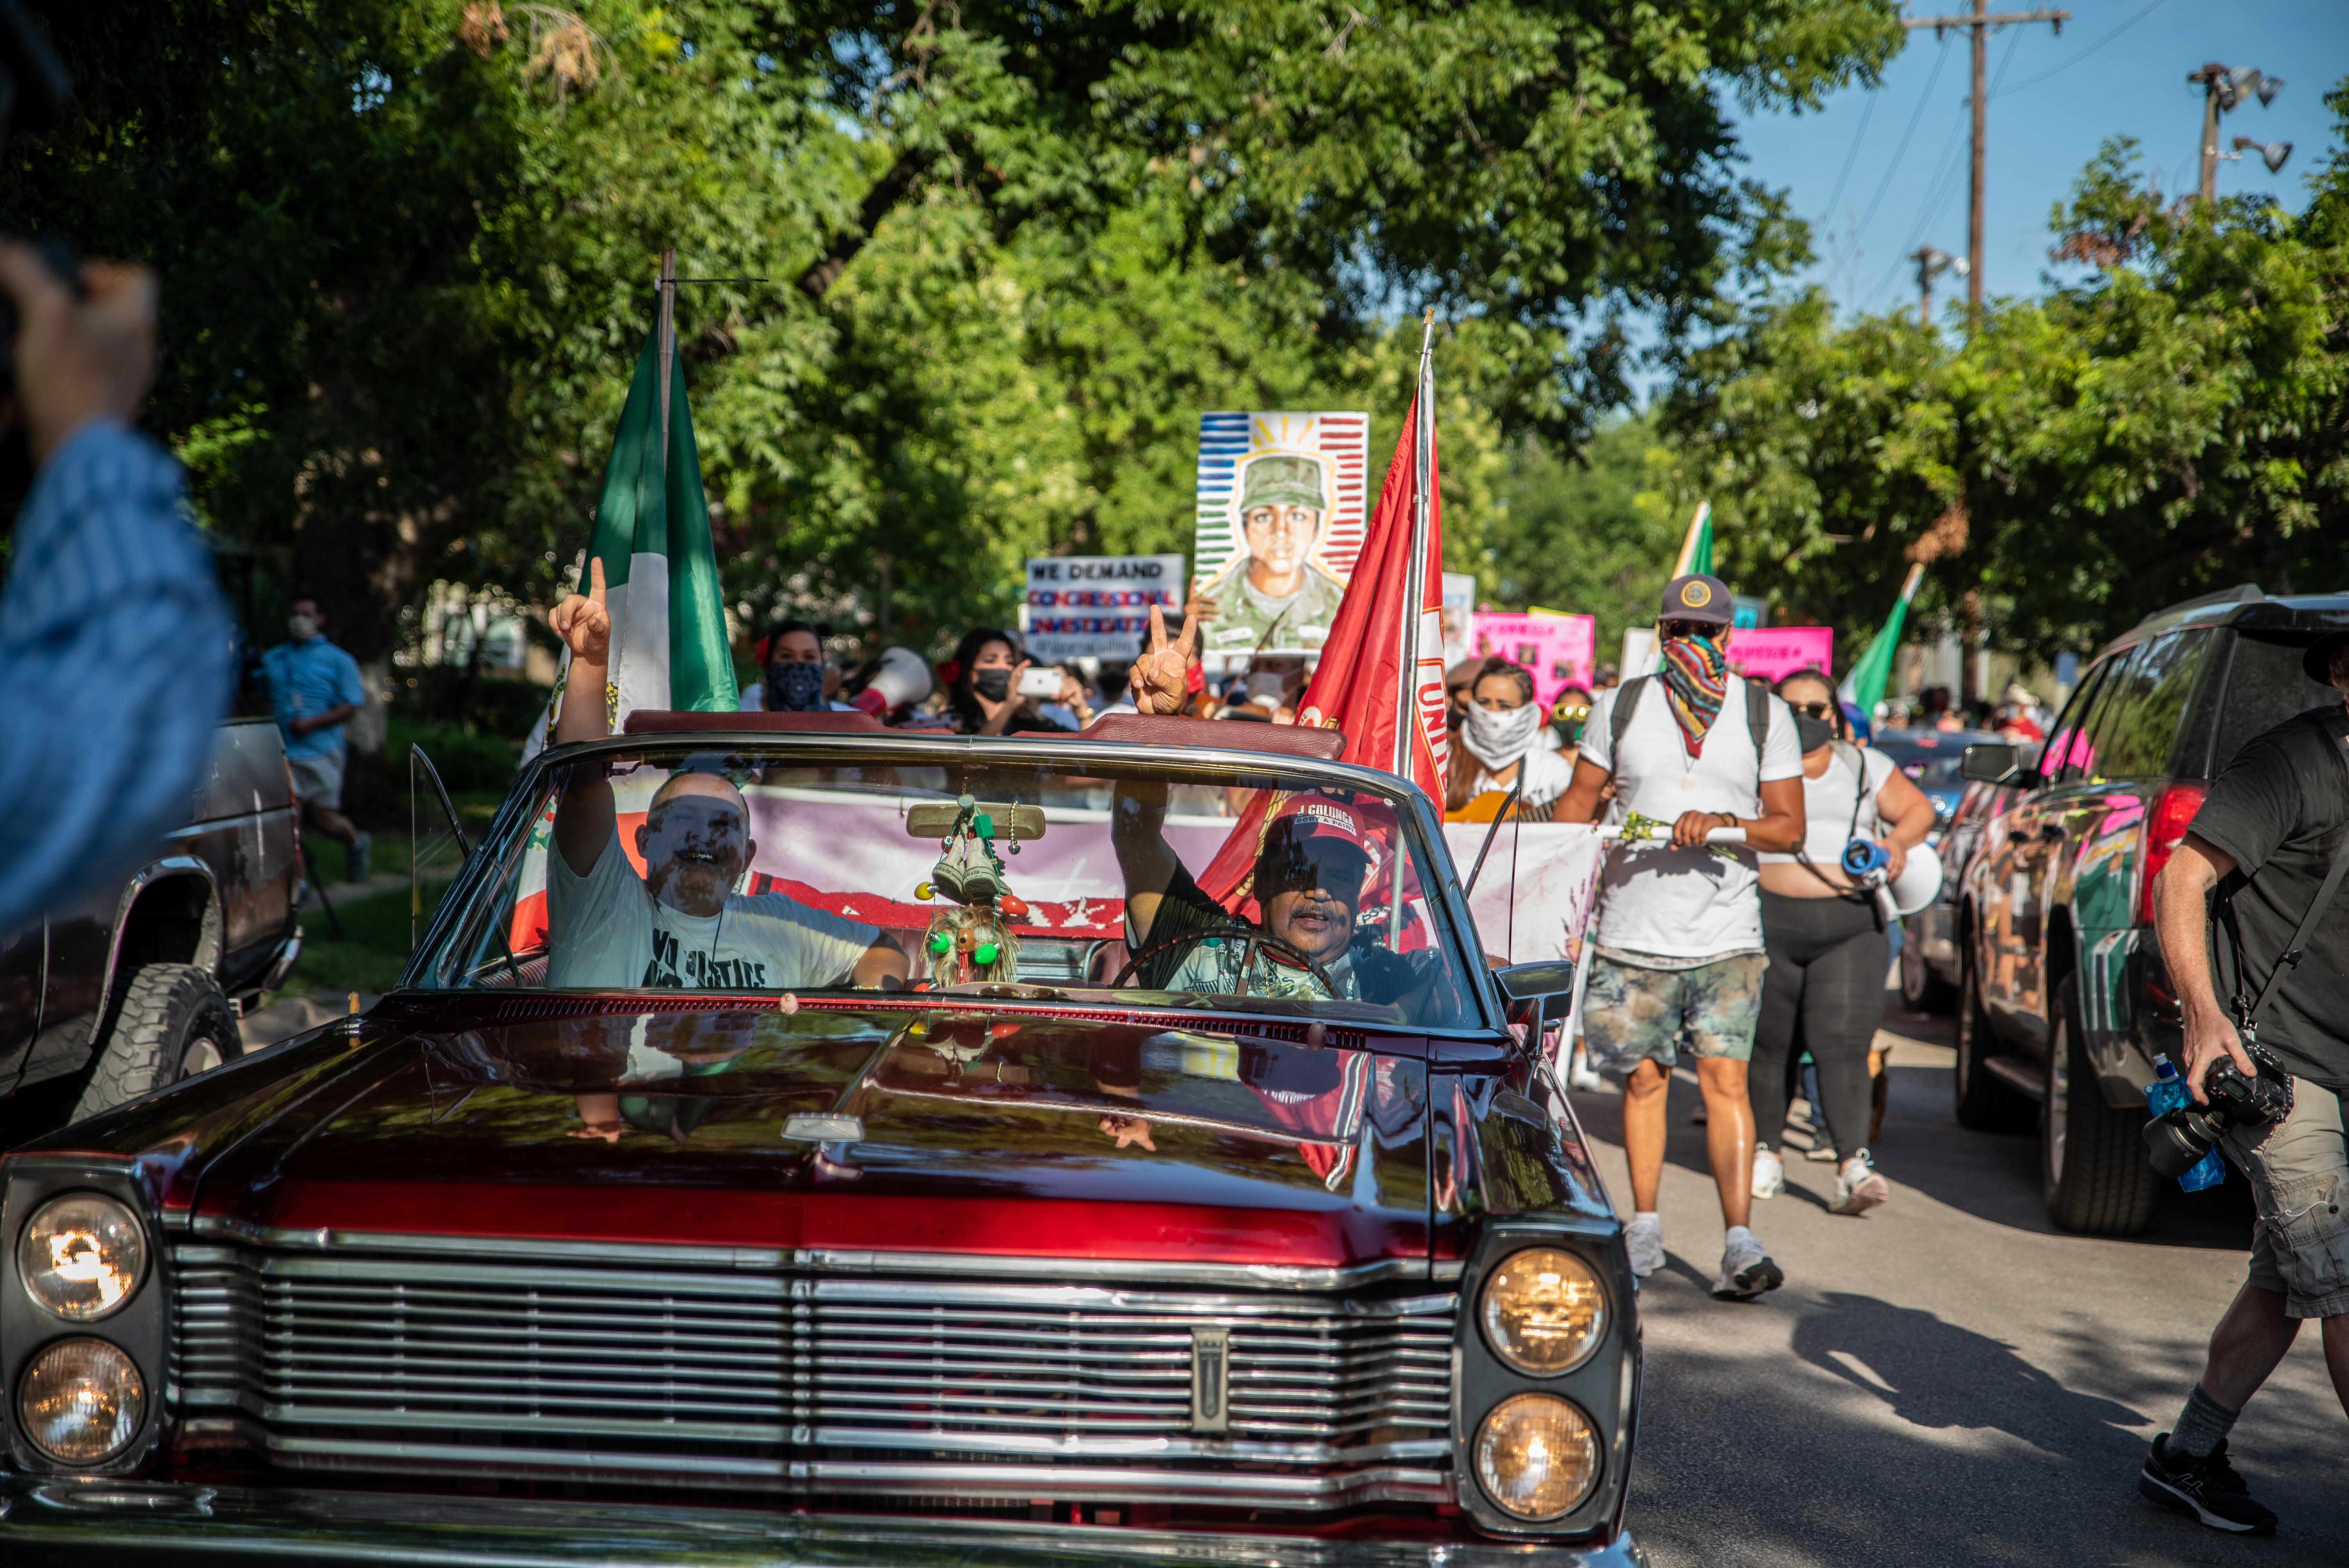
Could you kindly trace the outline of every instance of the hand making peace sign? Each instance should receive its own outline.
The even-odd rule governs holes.
[[[1186,614],[1180,636],[1172,645],[1167,641],[1162,608],[1154,604],[1149,611],[1150,634],[1149,649],[1132,665],[1130,686],[1138,713],[1180,715],[1187,701],[1187,674],[1196,638],[1197,617]]]

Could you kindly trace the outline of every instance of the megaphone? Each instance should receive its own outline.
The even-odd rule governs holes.
[[[1886,884],[1886,892],[1897,915],[1905,916],[1921,911],[1936,898],[1943,882],[1943,865],[1935,849],[1921,843],[1908,850],[1902,872]]]

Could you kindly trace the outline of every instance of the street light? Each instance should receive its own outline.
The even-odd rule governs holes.
[[[2248,98],[2256,97],[2263,108],[2269,106],[2285,84],[2282,77],[2263,75],[2257,67],[2230,67],[2210,61],[2186,78],[2205,88],[2205,102],[2201,147],[2199,194],[2205,203],[2215,201],[2216,164],[2222,157],[2239,160],[2243,147],[2258,147],[2271,173],[2280,170],[2292,147],[2289,143],[2260,144],[2248,138],[2236,138],[2236,153],[2221,153],[2219,145],[2219,120],[2221,114],[2234,110]]]
[[[2245,150],[2257,150],[2271,174],[2278,173],[2292,151],[2293,143],[2287,141],[2261,143],[2251,137],[2238,136],[2233,140],[2234,152],[2226,156],[2238,161]]]
[[[1931,246],[1925,246],[1911,253],[1910,259],[1916,262],[1920,296],[1920,325],[1930,326],[1930,299],[1933,280],[1945,272],[1953,270],[1961,278],[1969,275],[1971,269],[1969,261]]]

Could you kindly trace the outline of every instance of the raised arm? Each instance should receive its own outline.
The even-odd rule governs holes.
[[[610,632],[605,573],[600,559],[591,559],[589,593],[567,595],[550,614],[550,626],[570,651],[571,658],[554,737],[557,745],[605,738],[609,732],[606,702]],[[616,832],[616,807],[608,780],[600,767],[574,767],[567,773],[556,811],[554,838],[566,865],[577,876],[588,875]]]
[[[1182,866],[1162,832],[1169,799],[1164,783],[1130,782],[1120,784],[1111,804],[1111,830],[1112,848],[1120,865],[1129,917],[1138,942],[1147,942],[1163,898]]]

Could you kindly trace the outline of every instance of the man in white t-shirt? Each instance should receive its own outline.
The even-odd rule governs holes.
[[[1614,849],[1602,874],[1583,1022],[1591,1065],[1624,1077],[1624,1143],[1635,1202],[1626,1240],[1634,1271],[1645,1276],[1663,1264],[1659,1203],[1670,1073],[1683,1048],[1692,1055],[1707,1112],[1707,1142],[1728,1235],[1715,1295],[1744,1299],[1779,1286],[1784,1274],[1748,1227],[1754,1133],[1746,1085],[1765,968],[1755,851],[1790,851],[1802,841],[1805,823],[1801,755],[1791,714],[1783,700],[1730,673],[1724,655],[1732,597],[1718,578],[1696,574],[1668,583],[1658,624],[1659,673],[1599,694],[1582,729],[1573,780],[1553,813],[1557,821],[1599,821],[1609,781],[1620,810],[1672,825],[1671,847]],[[1743,828],[1744,847],[1708,846],[1710,831]]]
[[[903,984],[910,965],[900,944],[875,928],[814,910],[777,892],[749,898],[733,891],[756,856],[747,806],[739,789],[720,772],[681,769],[657,790],[635,837],[647,871],[640,878],[620,843],[613,791],[600,767],[573,768],[558,800],[548,866],[549,985],[559,987],[789,990],[844,985],[891,987]],[[601,562],[591,562],[591,593],[566,597],[549,620],[573,654],[556,733],[557,745],[606,735],[605,696],[609,628]]]

